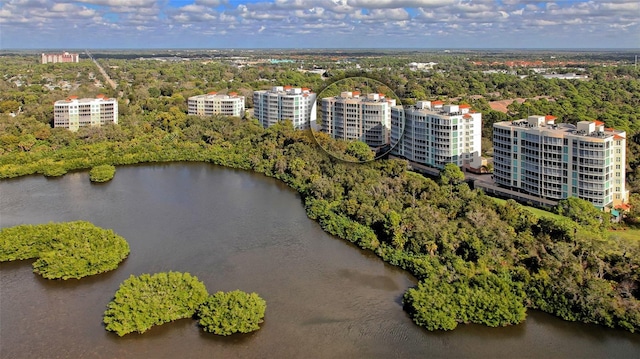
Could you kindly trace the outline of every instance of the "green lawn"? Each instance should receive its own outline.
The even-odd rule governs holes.
[[[640,229],[625,229],[627,230],[610,231],[610,238],[618,238],[632,240],[640,240]],[[539,217],[546,217],[559,219],[564,217],[554,213],[541,209],[529,206],[521,205],[526,209],[534,214]],[[507,201],[499,198],[491,197],[497,204],[503,204]]]
[[[635,240],[640,240],[640,229],[626,229],[628,230],[611,231],[610,237],[612,238],[616,238],[617,237],[622,239]]]
[[[558,219],[565,218],[565,217],[545,210],[534,207],[523,205],[522,206],[522,207],[539,217],[548,217]],[[501,204],[503,204],[507,201],[499,198],[491,197],[496,203]]]

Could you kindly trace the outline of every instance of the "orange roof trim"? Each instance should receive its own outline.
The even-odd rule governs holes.
[[[556,120],[557,118],[557,117],[550,115],[546,115],[545,118],[546,121]]]
[[[461,104],[460,103],[459,108],[471,108],[471,105],[467,104]]]
[[[215,95],[218,93],[214,91],[207,93],[210,95]]]
[[[630,210],[632,206],[630,204],[626,203],[622,203],[615,207],[616,209],[620,209],[625,211],[629,211]]]
[[[437,100],[439,101],[434,101],[430,104],[435,105],[443,105],[444,103],[445,102],[441,101]]]
[[[236,96],[239,94],[236,92],[230,92],[229,95],[232,96]]]
[[[616,134],[615,136],[614,134],[614,140],[622,140],[626,138],[622,136]]]
[[[605,125],[604,124],[604,122],[596,120],[594,121],[597,126]]]
[[[466,119],[472,118],[473,117],[469,114],[466,114],[462,117]]]

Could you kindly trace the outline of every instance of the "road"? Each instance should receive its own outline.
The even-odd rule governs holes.
[[[85,50],[85,54],[92,60],[97,67],[100,72],[105,79],[108,84],[114,89],[116,89],[117,85],[108,75],[101,65],[97,62],[89,52],[88,50]]]

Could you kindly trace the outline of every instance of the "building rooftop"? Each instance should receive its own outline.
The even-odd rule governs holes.
[[[64,100],[59,100],[54,103],[56,104],[80,103],[88,103],[104,101],[116,101],[116,99],[114,98],[109,98],[102,94],[98,94],[95,98],[85,98],[79,99],[78,96],[70,96],[68,97]]]
[[[354,102],[384,103],[389,103],[390,106],[396,106],[396,99],[386,98],[385,94],[379,93],[374,93],[362,94],[358,91],[344,91],[339,95],[329,98],[337,99]]]
[[[425,113],[426,114],[434,114],[447,116],[451,116],[464,115],[465,118],[473,118],[472,114],[477,113],[471,109],[471,105],[463,103],[458,105],[450,104],[445,105],[443,101],[418,101],[415,105],[411,106],[406,106],[403,108]]]
[[[550,115],[544,116],[534,115],[527,118],[514,121],[506,121],[497,123],[494,125],[532,129],[539,129],[552,134],[563,135],[568,134],[596,138],[607,138],[612,136],[617,140],[626,138],[626,132],[604,127],[604,122],[595,120],[593,121],[580,121],[576,125],[565,123],[555,123],[556,117]]]
[[[201,98],[212,99],[216,98],[221,99],[225,99],[240,98],[244,96],[238,96],[238,93],[234,92],[231,92],[227,94],[219,94],[215,92],[208,92],[210,93],[199,95],[189,97],[189,99],[194,99]]]
[[[286,86],[275,86],[270,89],[271,90],[267,90],[253,91],[259,93],[267,93],[287,95],[313,94],[310,88],[296,88],[288,85]]]

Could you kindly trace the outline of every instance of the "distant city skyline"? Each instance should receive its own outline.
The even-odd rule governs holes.
[[[608,0],[596,1],[574,0],[545,1],[527,0],[62,0],[4,0],[0,5],[0,49],[29,49],[216,48],[438,48],[498,48],[593,49],[640,48],[640,0]]]

